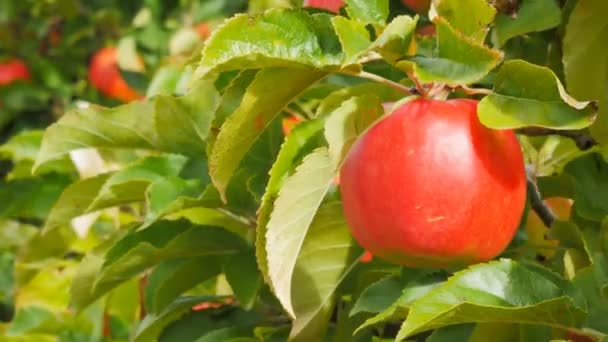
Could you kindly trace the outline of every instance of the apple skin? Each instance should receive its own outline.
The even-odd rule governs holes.
[[[143,97],[139,93],[128,85],[120,73],[117,60],[117,49],[113,47],[106,47],[97,51],[92,58],[89,67],[89,80],[93,86],[106,96],[125,102],[130,102]]]
[[[282,119],[282,129],[284,136],[288,136],[291,132],[299,123],[303,122],[303,119],[293,115],[288,116]]]
[[[31,80],[31,75],[29,70],[26,64],[22,61],[18,59],[14,58],[0,63],[0,86],[4,86],[19,80],[27,81]]]
[[[209,26],[207,22],[201,22],[195,26],[195,30],[201,39],[205,40],[206,39],[210,36],[211,32],[211,28]]]
[[[402,0],[402,3],[409,8],[420,14],[426,14],[428,11],[430,7],[431,0]]]
[[[418,99],[406,103],[370,128],[352,147],[341,169],[340,182],[344,213],[352,233],[361,246],[376,256],[391,262],[412,267],[431,267],[450,268],[490,260],[502,252],[515,235],[526,202],[526,183],[523,156],[515,134],[509,130],[491,130],[480,123],[476,114],[477,101],[465,99],[444,101],[425,99]]]
[[[577,342],[596,342],[596,340],[588,336],[580,335],[574,332],[570,331],[569,330],[566,334],[566,339],[567,337],[568,341]]]
[[[336,13],[338,13],[340,8],[344,5],[344,1],[342,0],[305,0],[304,3],[304,7],[312,7],[324,9]]]

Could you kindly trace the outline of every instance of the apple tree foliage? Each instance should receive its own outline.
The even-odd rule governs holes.
[[[37,83],[15,85],[4,91],[22,95],[5,95],[7,122],[0,154],[7,161],[0,192],[0,296],[3,340],[127,341],[537,341],[565,340],[574,334],[598,341],[608,336],[608,21],[606,0],[434,0],[429,13],[414,13],[395,0],[347,0],[339,13],[302,7],[301,1],[251,1],[247,4],[230,1],[133,1],[110,10],[103,1],[20,2],[0,0],[0,35],[11,37],[17,12],[33,17],[18,34],[44,35],[57,17],[64,19],[61,44],[72,44],[34,62]],[[478,119],[489,128],[516,130],[525,157],[528,177],[528,204],[515,239],[496,260],[458,269],[411,269],[382,261],[360,262],[363,251],[351,237],[343,216],[336,174],[352,143],[374,122],[391,111],[391,104],[419,96],[479,99]],[[100,38],[117,43],[122,52],[124,78],[147,95],[145,99],[126,104],[80,105],[72,100],[106,101],[82,82],[87,56],[105,43]],[[212,35],[202,44],[192,39],[191,25],[198,20],[213,20]],[[27,55],[29,41],[1,39],[1,49]],[[33,113],[58,120],[42,132],[27,116]],[[282,128],[282,119],[294,116],[302,120],[288,135]],[[143,55],[147,70],[129,70],[129,60]],[[564,213],[543,200],[557,197],[569,203]],[[434,26],[434,35],[419,34],[428,25]]]

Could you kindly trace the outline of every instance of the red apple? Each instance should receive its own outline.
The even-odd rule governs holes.
[[[105,95],[125,102],[129,102],[143,97],[138,92],[130,87],[122,77],[118,66],[117,57],[117,50],[113,47],[107,47],[101,49],[94,54],[89,67],[89,80],[93,86]]]
[[[344,213],[353,235],[360,245],[374,255],[388,261],[413,267],[450,267],[485,261],[493,258],[503,251],[516,233],[526,200],[526,180],[522,153],[515,135],[511,130],[492,130],[482,125],[477,118],[477,101],[465,99],[443,101],[427,99],[419,99],[404,104],[368,130],[352,147],[341,169],[340,179]]]
[[[568,341],[577,342],[596,342],[596,339],[584,335],[580,335],[574,332],[570,331],[569,330],[566,334],[566,339],[567,337]]]
[[[324,9],[331,11],[335,13],[338,13],[340,8],[344,5],[344,1],[342,0],[305,0],[304,3],[304,7],[312,7]]]
[[[430,6],[431,0],[402,0],[402,3],[409,8],[420,14],[426,14],[428,11]]]
[[[372,261],[373,259],[373,255],[371,252],[367,251],[365,251],[363,255],[360,257],[359,262],[362,263],[368,263]]]
[[[0,86],[4,86],[19,80],[27,81],[31,79],[31,75],[27,66],[24,62],[18,59],[14,58],[1,62],[0,63]]]
[[[436,29],[434,25],[432,24],[428,24],[423,26],[422,26],[417,29],[416,32],[417,35],[423,37],[432,37],[436,35]]]

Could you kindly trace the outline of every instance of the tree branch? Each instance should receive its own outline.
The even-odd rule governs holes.
[[[555,220],[556,216],[543,200],[539,190],[533,176],[528,173],[527,178],[528,194],[530,201],[532,210],[534,210],[541,220],[546,227],[550,228]]]
[[[516,133],[525,135],[530,136],[537,136],[556,135],[566,137],[572,139],[576,144],[579,149],[584,151],[590,149],[598,144],[596,140],[592,137],[584,132],[580,131],[564,130],[558,130],[546,128],[538,127],[528,127],[524,128],[516,129]]]

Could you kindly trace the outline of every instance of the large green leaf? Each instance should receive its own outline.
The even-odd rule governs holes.
[[[262,278],[256,264],[255,253],[253,249],[246,249],[240,253],[232,256],[224,266],[224,273],[229,284],[240,304],[244,309],[249,310],[253,307],[262,284]]]
[[[221,265],[224,261],[222,256],[214,255],[183,259],[175,259],[160,263],[149,275],[145,290],[145,307],[148,313],[158,314],[168,306],[172,302],[186,291],[192,288],[198,284],[221,273]]]
[[[146,192],[151,183],[159,181],[167,177],[177,176],[186,163],[186,158],[178,155],[166,155],[155,157],[149,157],[135,163],[122,170],[115,172],[81,180],[67,187],[55,204],[47,219],[45,226],[46,231],[65,224],[69,223],[71,219],[86,213],[105,208],[145,200]]]
[[[35,171],[49,161],[61,158],[70,151],[88,147],[107,148],[151,149],[201,157],[204,152],[204,144],[217,105],[219,101],[219,96],[212,83],[199,81],[185,96],[176,98],[164,95],[159,95],[148,100],[134,102],[113,108],[94,106],[84,109],[75,109],[64,115],[61,119],[46,130],[41,148],[35,166]]]
[[[533,1],[522,1],[520,6],[517,11],[517,15],[513,17],[500,13],[496,19],[495,27],[493,32],[495,41],[501,46],[505,44],[510,38],[532,32],[541,31],[556,27],[561,23],[561,10],[555,0],[537,0]]]
[[[292,300],[293,296],[293,278],[297,262],[307,235],[317,211],[329,189],[335,173],[335,167],[326,149],[322,148],[308,155],[292,176],[288,179],[280,190],[267,226],[266,235],[266,252],[268,264],[269,279],[276,296],[281,302],[284,308],[291,316],[295,317],[295,312]]]
[[[574,190],[574,197],[576,204],[574,210],[582,217],[589,220],[598,221],[602,220],[608,213],[608,164],[600,154],[595,153],[585,155],[574,160],[567,165],[564,170],[567,174],[571,175],[575,185]]]
[[[201,77],[212,72],[243,69],[253,69],[273,67],[298,67],[324,69],[334,69],[342,64],[343,56],[340,47],[340,43],[332,27],[330,15],[322,13],[311,15],[301,10],[272,9],[259,16],[252,16],[244,14],[237,15],[227,21],[215,31],[205,46],[196,76]]]
[[[382,116],[383,112],[382,106],[379,98],[373,95],[365,95],[354,97],[344,102],[329,115],[325,125],[325,136],[329,146],[329,154],[336,163],[340,164],[359,135],[365,131],[372,123]]]
[[[595,138],[603,144],[608,143],[608,50],[605,46],[608,36],[608,23],[605,19],[604,13],[608,13],[608,2],[601,0],[583,0],[577,2],[567,22],[563,44],[563,61],[565,77],[568,91],[578,98],[588,100],[598,100],[600,110],[597,121],[591,128],[591,132]]]
[[[385,24],[389,14],[389,0],[346,0],[347,7],[346,10],[349,16],[350,17],[359,21],[365,24],[372,24],[381,26]]]
[[[441,82],[451,85],[456,85],[473,83],[482,79],[501,61],[503,55],[500,51],[490,49],[457,31],[442,17],[437,17],[433,20],[436,26],[438,46],[436,56],[432,57],[426,57],[420,56],[412,58],[408,61],[399,62],[397,66],[408,71],[413,70],[416,77],[422,82]]]
[[[522,60],[505,61],[494,81],[494,93],[483,98],[479,104],[478,109],[480,121],[488,127],[503,129],[536,126],[558,129],[580,129],[589,126],[595,118],[595,112],[588,103],[576,101],[566,94],[559,80],[549,68],[535,65]]]
[[[247,89],[240,106],[224,123],[213,147],[209,160],[209,168],[212,179],[220,194],[225,198],[225,192],[229,182],[246,154],[260,137],[265,129],[288,103],[306,88],[326,75],[324,72],[303,69],[283,68],[272,68],[260,71]]]
[[[51,174],[47,174],[42,176],[34,178],[24,178],[14,179],[8,182],[0,181],[0,217],[5,218],[20,218],[27,219],[44,220],[49,214],[54,203],[71,181],[71,178],[65,175]]]
[[[438,15],[445,18],[452,26],[455,29],[467,36],[478,42],[483,42],[488,31],[488,26],[494,19],[496,12],[495,8],[490,5],[486,0],[438,0],[433,4]]]
[[[351,235],[342,212],[341,202],[337,200],[328,200],[322,204],[310,226],[298,255],[291,281],[291,296],[295,317],[290,335],[294,340],[301,341],[321,340],[327,327],[334,305],[334,297],[336,289],[355,264],[361,254]]]
[[[314,120],[303,123],[295,127],[285,141],[270,171],[270,177],[258,211],[258,215],[256,231],[256,256],[259,268],[266,281],[269,282],[268,275],[268,262],[266,252],[266,238],[267,226],[273,207],[274,202],[277,197],[282,186],[288,175],[296,165],[297,161],[305,155],[309,153],[314,149],[320,146],[322,138],[322,132],[324,119],[319,118]]]
[[[341,16],[337,16],[331,19],[342,45],[346,58],[346,63],[355,63],[358,56],[369,48],[371,44],[370,35],[365,26],[365,24],[354,20],[350,20]]]
[[[538,324],[564,328],[581,325],[585,319],[586,301],[572,284],[547,270],[538,266],[523,264],[507,259],[487,263],[479,264],[457,273],[444,284],[434,289],[413,303],[406,320],[403,324],[396,339],[401,340],[416,333],[454,324],[474,322],[506,322]]]
[[[158,221],[144,230],[131,232],[108,248],[108,244],[103,245],[98,251],[88,254],[83,262],[72,286],[72,305],[77,309],[81,309],[118,285],[162,261],[179,258],[215,255],[227,255],[236,253],[244,247],[244,241],[228,231],[215,227],[195,225],[185,220],[175,221]]]

